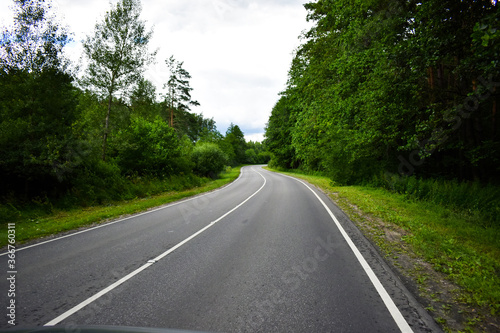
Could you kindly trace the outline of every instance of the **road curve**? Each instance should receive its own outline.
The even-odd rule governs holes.
[[[171,328],[219,332],[424,332],[440,330],[386,265],[371,245],[326,195],[304,182],[253,166],[243,168],[239,179],[222,189],[165,206],[152,211],[53,241],[17,251],[16,326],[62,325],[69,328],[81,325],[112,325]],[[0,283],[0,291],[9,290],[8,282],[5,278]],[[2,267],[7,267],[7,255],[0,256]],[[2,328],[8,327],[7,322],[1,322]]]

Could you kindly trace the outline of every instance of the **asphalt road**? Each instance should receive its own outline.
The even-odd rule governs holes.
[[[243,168],[240,178],[220,190],[165,206],[155,210],[64,237],[16,251],[15,316],[16,327],[58,325],[71,329],[80,325],[112,325],[169,328],[222,332],[424,332],[439,330],[435,324],[379,256],[377,252],[348,219],[324,194],[306,183],[253,166]],[[10,282],[5,278],[0,280],[2,307],[7,315],[11,297],[7,298]],[[7,276],[7,255],[1,255],[0,264]],[[9,318],[4,315],[0,327],[7,328]]]

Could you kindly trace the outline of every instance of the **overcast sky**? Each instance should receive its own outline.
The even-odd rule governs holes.
[[[154,31],[150,49],[159,49],[156,62],[145,74],[159,89],[168,79],[168,72],[164,60],[173,55],[178,61],[184,61],[184,67],[191,75],[192,98],[201,103],[200,107],[193,107],[192,112],[203,113],[205,118],[215,118],[218,130],[223,134],[231,122],[238,125],[244,133],[247,140],[259,141],[263,139],[264,128],[272,108],[279,97],[278,93],[284,89],[293,51],[300,43],[299,36],[302,31],[310,26],[305,20],[306,12],[302,4],[308,0],[142,0],[142,17]],[[110,7],[110,2],[103,0],[53,0],[53,6],[59,19],[69,28],[75,41],[66,49],[72,60],[78,61],[82,51],[81,40],[91,34],[97,21],[101,21],[105,13]],[[12,23],[12,0],[0,0],[0,24],[4,26]],[[114,5],[118,0],[110,0]]]

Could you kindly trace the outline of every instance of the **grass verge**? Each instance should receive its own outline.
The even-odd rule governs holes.
[[[476,219],[466,212],[450,209],[437,204],[420,200],[409,201],[404,195],[390,192],[381,188],[358,186],[335,186],[328,177],[309,175],[294,171],[282,173],[306,180],[326,192],[372,242],[376,244],[389,263],[413,285],[409,287],[417,292],[420,299],[445,331],[468,332],[497,332],[500,328],[500,229],[493,227],[489,228],[477,223]]]
[[[221,174],[219,178],[214,180],[208,180],[200,186],[180,191],[172,191],[142,198],[138,198],[124,201],[117,201],[102,205],[64,210],[60,209],[51,209],[50,213],[41,214],[39,210],[32,212],[19,212],[18,217],[15,221],[16,239],[16,244],[18,245],[31,240],[101,223],[127,215],[137,213],[175,201],[202,193],[214,190],[235,180],[239,175],[241,167],[237,167],[227,170]],[[0,248],[7,245],[7,225],[3,223],[0,233]]]

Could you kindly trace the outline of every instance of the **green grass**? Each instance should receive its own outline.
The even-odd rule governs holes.
[[[410,177],[403,177],[399,175],[391,174],[384,174],[377,177],[374,177],[370,185],[386,188],[392,192],[403,194],[409,199],[414,199],[432,202],[445,207],[468,214],[470,220],[485,227],[500,227],[500,187],[495,185],[487,185],[476,182],[459,182],[455,180],[433,179],[422,179],[414,176]]]
[[[460,287],[460,291],[456,296],[455,302],[467,304],[476,311],[478,307],[486,309],[492,317],[500,316],[500,228],[492,224],[477,223],[477,216],[473,216],[467,211],[461,211],[423,200],[409,200],[406,195],[392,192],[383,188],[360,186],[335,186],[329,178],[316,175],[307,175],[295,172],[282,172],[303,179],[329,193],[332,198],[352,218],[359,212],[368,218],[356,219],[364,223],[372,217],[387,222],[401,230],[403,234],[398,241],[414,253],[421,260],[431,264],[434,270],[442,273],[451,281]],[[398,245],[384,243],[378,238],[377,245],[388,252],[390,247]],[[373,232],[384,233],[382,229]],[[423,278],[417,274],[416,279]]]
[[[188,197],[213,190],[231,182],[235,180],[239,175],[241,166],[224,171],[218,179],[212,180],[206,179],[205,183],[200,186],[180,191],[171,191],[142,198],[137,198],[130,200],[110,202],[106,204],[87,207],[83,207],[68,209],[58,209],[51,207],[44,207],[44,202],[40,203],[33,208],[22,209],[6,204],[2,205],[3,211],[9,211],[12,217],[11,221],[5,222],[15,222],[16,240],[17,245],[27,241],[91,225],[100,223],[123,216],[140,212],[175,201]],[[7,225],[3,222],[0,234],[0,247],[7,246]],[[49,202],[45,205],[50,206]]]

